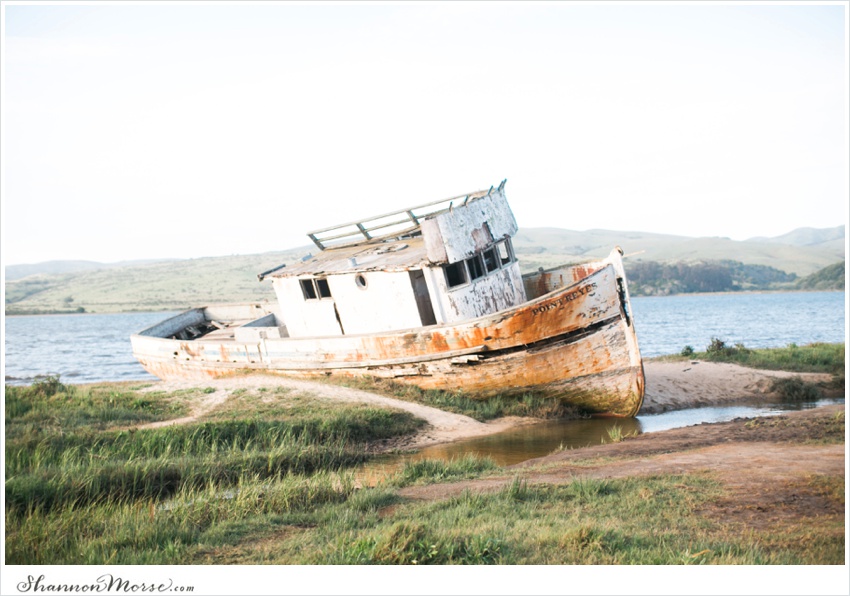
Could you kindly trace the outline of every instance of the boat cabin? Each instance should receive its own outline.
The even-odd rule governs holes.
[[[285,332],[290,337],[325,336],[375,333],[462,321],[503,310],[525,302],[526,296],[520,271],[510,240],[518,228],[505,196],[503,183],[497,188],[411,208],[365,220],[315,231],[308,234],[320,251],[294,265],[261,275],[272,279]]]

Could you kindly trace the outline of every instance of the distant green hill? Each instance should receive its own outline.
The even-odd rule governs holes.
[[[845,258],[843,238],[810,246],[801,246],[785,243],[774,243],[762,240],[754,241],[736,241],[726,238],[697,238],[636,232],[619,232],[603,230],[592,230],[581,232],[552,228],[520,229],[514,240],[514,246],[523,266],[531,271],[539,267],[549,268],[566,262],[573,262],[606,256],[614,246],[619,245],[626,254],[626,262],[693,263],[712,261],[732,260],[751,265],[763,265],[803,277]]]
[[[763,240],[735,241],[725,238],[692,238],[669,235],[601,230],[573,231],[554,228],[522,228],[513,241],[523,272],[602,257],[618,245],[626,252],[626,269],[636,293],[665,293],[685,291],[711,291],[725,284],[727,274],[734,289],[794,287],[796,278],[806,278],[845,258],[843,237],[837,238],[834,230],[823,235],[832,237],[813,244],[801,245]],[[304,246],[284,251],[260,254],[121,264],[57,262],[27,266],[31,274],[16,279],[20,266],[7,266],[5,309],[7,314],[59,312],[115,312],[176,310],[212,303],[275,299],[270,282],[258,282],[256,274],[281,264],[295,263],[315,247]],[[843,286],[843,269],[839,287],[837,272],[817,275],[829,276],[832,281],[811,281],[817,289],[832,282],[831,290]],[[710,271],[706,263],[723,263],[726,269],[714,271],[714,281],[706,281]],[[677,268],[691,277],[675,281],[670,272]],[[648,271],[657,266],[663,278],[653,280]],[[807,233],[810,240],[819,235]]]
[[[797,285],[800,289],[817,290],[841,290],[845,289],[845,261],[831,265],[800,280]]]
[[[684,263],[632,262],[625,265],[631,294],[636,296],[645,295],[666,295],[682,293],[743,291],[791,289],[796,287],[797,276],[765,265],[750,265],[730,260]]]
[[[109,269],[100,269],[60,275],[37,275],[6,283],[6,314],[29,314],[47,312],[117,312],[178,310],[210,303],[234,302],[275,299],[270,281],[258,282],[257,274],[284,263],[294,263],[306,254],[306,250],[302,248],[287,251],[248,255],[191,259]]]
[[[102,269],[112,269],[133,266],[140,266],[160,262],[171,262],[177,259],[152,259],[150,260],[139,260],[110,263],[104,263],[92,261],[51,261],[34,264],[28,264],[10,265],[5,267],[5,273],[6,281],[13,281],[35,275],[59,275],[77,273]]]
[[[812,228],[799,228],[780,236],[769,238],[760,237],[748,239],[748,242],[764,242],[795,245],[796,246],[821,246],[834,244],[838,243],[843,245],[846,231],[845,226],[844,225],[833,228],[820,229]]]

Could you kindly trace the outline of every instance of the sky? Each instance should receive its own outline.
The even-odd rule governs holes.
[[[252,254],[308,245],[307,231],[491,187],[507,178],[506,193],[520,227],[617,230],[742,239],[783,234],[799,227],[828,228],[848,222],[847,2],[806,4],[505,2],[170,4],[166,3],[26,4],[3,2],[2,169],[2,256],[4,265],[68,259],[103,261]]]

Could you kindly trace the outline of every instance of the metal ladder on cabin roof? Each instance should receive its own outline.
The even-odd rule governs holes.
[[[495,187],[490,187],[489,191],[482,191],[418,205],[355,222],[351,222],[308,232],[308,236],[320,250],[350,246],[411,235],[419,229],[421,220],[451,209],[456,203],[465,204],[469,200],[489,195]],[[505,181],[500,184],[499,189],[503,188]]]

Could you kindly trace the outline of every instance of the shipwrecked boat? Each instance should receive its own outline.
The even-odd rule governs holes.
[[[630,417],[637,414],[644,396],[644,372],[631,312],[628,290],[619,247],[602,260],[522,275],[511,241],[518,228],[505,196],[504,181],[498,187],[308,233],[318,249],[317,255],[257,275],[272,282],[278,303],[227,304],[193,308],[131,336],[133,353],[147,371],[163,379],[205,378],[259,372],[304,377],[333,375],[385,377],[426,389],[461,390],[473,398],[530,393],[559,399],[590,414]]]

